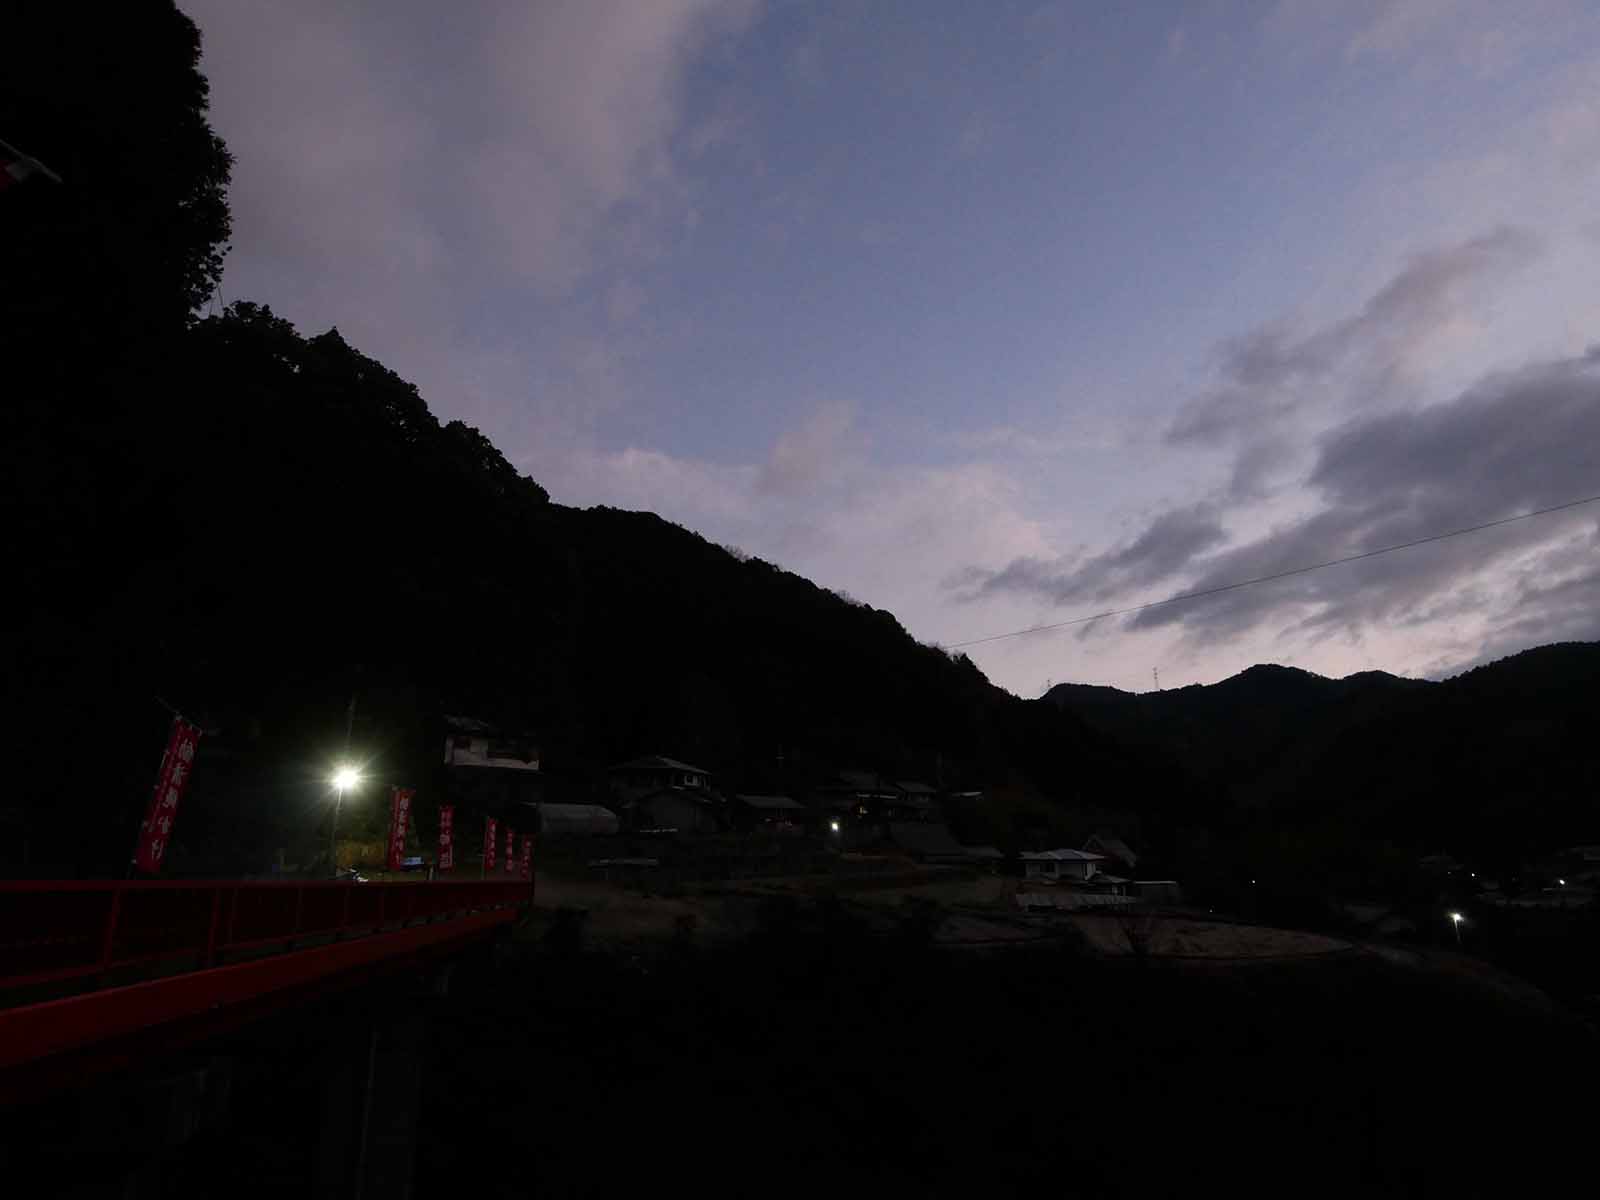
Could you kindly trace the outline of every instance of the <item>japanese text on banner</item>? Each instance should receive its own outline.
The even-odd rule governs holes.
[[[150,873],[157,872],[168,847],[179,804],[193,766],[201,729],[180,717],[175,717],[159,770],[155,789],[140,828],[134,863],[140,870]]]
[[[399,871],[403,865],[405,838],[408,826],[410,806],[415,790],[396,787],[392,792],[391,824],[388,857],[388,871]]]
[[[453,805],[442,805],[439,810],[439,835],[437,864],[440,871],[453,870]]]

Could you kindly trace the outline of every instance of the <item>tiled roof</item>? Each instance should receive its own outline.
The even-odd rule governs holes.
[[[795,810],[804,809],[803,805],[787,796],[771,795],[737,794],[735,798],[739,801],[752,807],[761,809],[788,810]]]
[[[648,755],[610,767],[611,771],[648,769],[661,770],[670,770],[707,775],[711,774],[704,769],[665,756]]]

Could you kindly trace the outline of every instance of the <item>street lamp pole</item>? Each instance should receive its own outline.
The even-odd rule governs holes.
[[[330,865],[332,878],[338,879],[337,854],[337,824],[345,791],[358,785],[360,781],[360,774],[354,767],[346,765],[339,767],[333,774],[331,781],[335,791],[336,801],[330,829]]]
[[[337,844],[337,824],[342,803],[343,787],[335,782],[336,801],[330,831],[330,862],[332,878],[337,879],[338,874],[336,848]]]

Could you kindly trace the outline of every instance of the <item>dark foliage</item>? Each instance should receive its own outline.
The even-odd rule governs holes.
[[[84,8],[41,0],[22,0],[7,6],[6,41],[11,50],[0,88],[0,137],[55,170],[62,181],[9,189],[0,203],[0,262],[5,262],[4,328],[40,359],[81,352],[101,358],[182,326],[217,288],[230,225],[225,193],[232,159],[204,117],[209,85],[198,69],[201,42],[195,25],[168,0],[141,0]],[[60,364],[76,371],[85,364],[70,358]]]
[[[1196,873],[1265,856],[1310,888],[1332,872],[1372,873],[1374,847],[1521,848],[1579,835],[1596,759],[1583,725],[1595,672],[1593,648],[1559,648],[1435,687],[1372,673],[1337,682],[1263,666],[1219,685],[1142,697],[1064,686],[1046,702],[1024,702],[990,685],[969,659],[916,643],[890,614],[843,599],[767,562],[731,553],[650,514],[556,506],[475,428],[436,420],[415,388],[329,331],[308,339],[267,309],[243,302],[202,321],[194,313],[214,287],[227,230],[228,153],[207,125],[196,29],[168,3],[125,4],[83,23],[65,8],[29,3],[21,9],[18,58],[0,90],[0,133],[63,174],[0,194],[8,278],[5,324],[20,382],[1,461],[23,617],[1,663],[9,688],[32,858],[83,871],[116,870],[144,801],[172,703],[208,729],[171,865],[186,870],[260,869],[273,846],[322,838],[323,781],[355,699],[352,747],[380,781],[420,786],[423,825],[439,792],[439,715],[458,711],[536,733],[560,798],[583,799],[603,765],[642,752],[668,752],[713,770],[722,788],[806,792],[834,767],[853,765],[989,793],[984,805],[951,804],[959,834],[1011,848],[1138,820],[1146,850]],[[382,827],[376,787],[349,811],[353,832]]]
[[[9,273],[4,326],[20,382],[3,460],[23,616],[4,652],[13,730],[27,731],[18,790],[28,813],[22,851],[34,869],[116,871],[140,812],[172,704],[203,723],[207,733],[168,866],[180,870],[261,869],[274,846],[303,841],[291,859],[315,852],[327,765],[343,750],[345,716],[355,700],[352,751],[370,762],[377,781],[420,785],[424,820],[438,789],[439,715],[454,710],[536,733],[561,791],[581,791],[607,761],[653,749],[702,760],[725,786],[802,791],[840,763],[962,784],[1012,774],[1028,794],[1092,794],[1113,774],[1125,785],[1141,778],[1077,723],[993,689],[969,660],[916,644],[889,614],[848,602],[770,564],[733,555],[651,515],[558,508],[475,428],[436,420],[414,388],[330,332],[307,339],[267,309],[243,302],[204,320],[195,313],[215,288],[229,225],[224,195],[230,157],[207,124],[196,28],[168,3],[129,4],[82,22],[67,8],[27,3],[13,26],[21,53],[0,92],[0,132],[63,176],[7,190],[0,213]],[[375,788],[345,817],[359,834],[381,823]]]
[[[1064,685],[1052,689],[1049,700],[1130,749],[1170,760],[1189,779],[1197,814],[1215,829],[1228,830],[1240,869],[1298,877],[1307,896],[1343,887],[1373,891],[1422,853],[1447,849],[1501,875],[1531,856],[1597,836],[1592,799],[1600,779],[1600,747],[1592,737],[1592,710],[1600,679],[1600,643],[1574,643],[1537,648],[1436,684],[1369,672],[1337,681],[1282,667],[1258,666],[1218,684],[1141,695]]]
[[[710,767],[729,791],[742,785],[804,790],[830,766],[857,762],[895,773],[964,783],[1019,771],[1039,790],[1068,799],[1145,779],[1074,720],[994,689],[969,661],[914,642],[888,613],[853,604],[756,558],[744,560],[650,514],[560,508],[473,429],[436,420],[413,388],[330,333],[306,340],[267,309],[242,303],[184,333],[182,358],[167,367],[159,410],[132,412],[106,453],[63,439],[49,448],[64,460],[90,458],[105,499],[71,531],[75,555],[35,581],[32,636],[21,654],[31,691],[74,730],[110,739],[117,752],[39,780],[34,795],[61,813],[87,795],[116,796],[124,824],[136,814],[138,784],[159,741],[158,695],[208,723],[205,756],[230,768],[196,776],[196,808],[186,813],[180,847],[196,834],[196,814],[272,787],[288,789],[286,813],[303,823],[318,771],[337,752],[348,696],[357,696],[359,750],[385,778],[427,786],[435,778],[441,712],[464,711],[540,733],[547,763],[592,778],[605,764],[645,750],[664,749]]]

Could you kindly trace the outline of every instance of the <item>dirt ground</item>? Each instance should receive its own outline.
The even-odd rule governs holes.
[[[673,896],[657,896],[602,881],[540,878],[530,936],[542,936],[554,923],[558,909],[583,911],[583,941],[592,947],[637,952],[661,947],[680,937],[705,945],[735,941],[756,929],[763,901],[779,895],[805,900],[832,893],[874,928],[891,929],[917,906],[935,905],[939,918],[935,935],[939,944],[965,948],[996,947],[1074,937],[1096,953],[1114,957],[1142,951],[1158,958],[1236,960],[1316,955],[1350,951],[1352,943],[1318,934],[1205,919],[1203,915],[1165,912],[1022,914],[1015,907],[1016,878],[953,875],[947,880],[927,881],[926,872],[908,873],[907,886],[895,886],[892,877],[863,882],[812,877],[762,880],[685,890]]]
[[[676,897],[651,895],[613,883],[541,878],[537,883],[535,912],[527,934],[538,938],[550,929],[561,909],[585,912],[583,935],[585,943],[597,948],[627,950],[667,944],[675,937],[688,936],[701,943],[717,943],[735,940],[754,928],[754,901],[735,897],[688,894]]]

